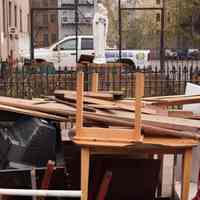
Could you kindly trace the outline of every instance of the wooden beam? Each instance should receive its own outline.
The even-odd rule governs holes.
[[[133,132],[133,138],[138,138],[138,140],[141,140],[141,128],[142,122],[141,117],[142,101],[141,102],[143,95],[144,97],[144,74],[140,73],[136,73],[136,93],[135,97],[136,95],[135,106],[135,122],[134,120],[135,126],[135,130]]]
[[[105,142],[108,141],[115,141],[115,140],[119,142],[119,141],[124,142],[136,142],[138,138],[132,137],[131,133],[133,132],[133,129],[123,129],[117,128],[119,129],[105,128],[91,127],[87,128],[85,127],[80,130],[81,132],[81,137],[90,138],[93,140],[104,140]],[[134,137],[136,134],[135,132]]]
[[[90,156],[90,149],[86,147],[82,147],[81,150],[81,189],[82,193],[81,200],[88,200],[88,194],[89,178],[89,172]]]
[[[83,109],[84,93],[84,73],[82,72],[78,72],[77,79],[77,93],[76,110],[76,136],[80,136],[80,131],[83,126]]]
[[[189,196],[190,184],[191,168],[192,160],[192,148],[188,148],[190,149],[186,149],[183,156],[183,161],[182,165],[183,163],[182,174],[183,174],[182,177],[182,185],[181,200],[188,200]]]

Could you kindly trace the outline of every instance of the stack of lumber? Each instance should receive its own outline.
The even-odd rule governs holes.
[[[96,93],[90,92],[84,92],[84,123],[89,126],[110,127],[115,127],[132,128],[134,124],[135,109],[134,106],[134,99],[123,100],[123,94],[120,92],[111,92],[107,93],[103,92]],[[76,92],[70,91],[55,91],[54,96],[43,99],[26,100],[4,97],[0,97],[0,111],[15,113],[46,119],[64,122],[75,118],[76,110]],[[200,139],[200,122],[198,116],[194,116],[192,113],[183,111],[171,111],[173,117],[158,115],[155,109],[143,107],[142,112],[142,134],[148,137],[155,136],[164,137],[168,136],[182,138]],[[174,97],[162,97],[144,99],[143,104],[147,105],[151,104],[155,105],[160,103],[158,102],[167,102],[167,104],[173,105],[173,99],[176,106],[178,101],[189,103],[200,103],[200,96],[178,96]]]

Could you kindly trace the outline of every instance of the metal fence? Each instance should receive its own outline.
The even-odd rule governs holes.
[[[80,65],[79,68],[85,72],[85,90],[91,90],[91,76],[96,71],[99,75],[99,91],[123,91],[126,97],[134,97],[135,79],[135,74],[138,70],[145,74],[145,96],[156,96],[184,94],[186,83],[189,82],[200,84],[200,67],[199,62],[173,61],[169,61],[165,63],[165,69],[161,70],[159,66],[156,65],[156,63],[144,68],[134,68],[125,64],[108,64],[103,66],[91,65]],[[12,67],[5,63],[1,65],[0,76],[0,95],[5,96],[25,98],[37,98],[43,96],[52,96],[55,90],[76,90],[76,79],[77,69],[73,68],[66,68],[63,70],[55,70],[52,66],[44,65],[24,66],[20,67],[19,65]]]

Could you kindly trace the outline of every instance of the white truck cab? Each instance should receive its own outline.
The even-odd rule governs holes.
[[[39,48],[34,50],[34,56],[35,60],[40,62],[45,61],[53,63],[56,69],[57,70],[60,66],[60,68],[71,67],[76,67],[76,36],[69,36],[46,48]],[[142,68],[149,65],[149,59],[150,51],[148,50],[123,50],[122,49],[121,54],[122,61],[127,62],[135,66],[140,66],[138,67]],[[78,36],[78,58],[82,55],[93,55],[95,54],[93,46],[93,36],[87,36],[83,35],[85,36]],[[119,50],[115,49],[108,49],[105,54],[107,62],[115,62],[119,61]],[[28,58],[31,56],[29,55],[22,55],[23,58]]]

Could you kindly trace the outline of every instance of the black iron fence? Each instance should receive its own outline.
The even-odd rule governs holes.
[[[135,79],[135,74],[138,70],[145,74],[145,96],[152,96],[184,94],[187,82],[190,82],[198,84],[200,83],[200,63],[192,61],[169,61],[165,63],[164,71],[160,69],[159,65],[153,62],[150,66],[143,68],[134,68],[125,64],[108,64],[103,66],[91,65],[80,65],[78,70],[82,69],[85,73],[85,90],[91,90],[91,79],[93,73],[95,72],[99,74],[99,90],[104,91],[123,91],[126,97],[134,97]],[[19,66],[18,64],[14,67],[5,63],[1,65],[0,76],[0,95],[5,96],[25,98],[35,98],[52,95],[55,90],[76,90],[76,79],[77,69],[73,68],[68,68],[55,70],[54,67],[43,64],[39,65]]]

